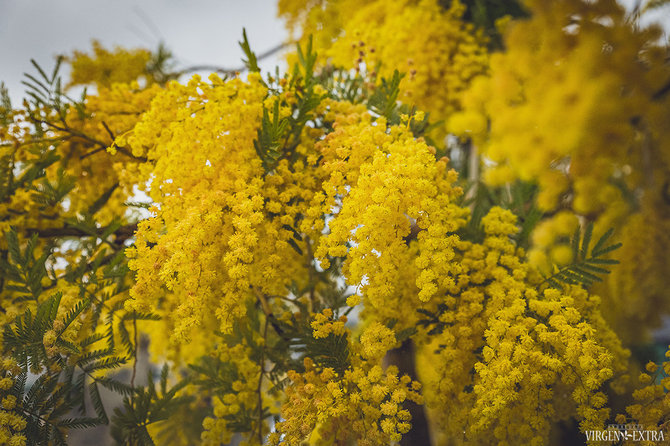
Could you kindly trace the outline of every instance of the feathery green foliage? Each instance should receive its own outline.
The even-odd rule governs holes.
[[[178,395],[179,391],[186,385],[188,381],[182,381],[168,389],[168,377],[169,369],[166,364],[160,373],[159,386],[157,390],[153,373],[149,370],[147,378],[147,386],[135,388],[128,396],[124,397],[123,406],[115,409],[112,418],[112,435],[119,444],[125,444],[141,446],[146,446],[155,444],[148,430],[149,425],[167,420],[180,406],[189,402],[190,398],[183,395]]]
[[[601,282],[602,278],[597,274],[609,274],[608,265],[616,265],[620,261],[603,257],[621,247],[622,243],[607,244],[613,232],[613,228],[609,230],[599,238],[597,242],[591,247],[593,224],[589,223],[586,227],[582,236],[579,226],[573,235],[572,242],[573,259],[570,264],[560,268],[555,267],[556,271],[550,276],[545,278],[545,282],[554,288],[563,289],[563,285],[579,284],[587,288],[595,282]]]

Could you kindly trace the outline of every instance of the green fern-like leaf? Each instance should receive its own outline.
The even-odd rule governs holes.
[[[159,382],[159,389],[157,389],[152,372],[148,371],[147,386],[134,389],[132,395],[124,397],[123,406],[115,409],[112,418],[112,435],[119,444],[131,444],[140,446],[155,445],[154,441],[148,431],[148,425],[166,420],[175,414],[179,408],[190,401],[190,397],[178,394],[188,381],[181,381],[173,387],[168,389],[167,382],[168,370],[166,365],[162,370]]]
[[[261,159],[266,172],[272,170],[282,154],[282,146],[281,141],[289,127],[289,120],[285,117],[280,119],[279,112],[279,102],[275,101],[271,118],[270,113],[264,106],[261,123],[261,127],[257,132],[257,138],[254,142],[254,146],[258,155]]]
[[[382,78],[381,83],[370,97],[368,103],[368,108],[381,116],[385,116],[390,124],[398,124],[400,121],[400,116],[398,112],[398,99],[400,82],[404,76],[396,69],[390,79]]]
[[[51,254],[50,248],[46,247],[40,257],[36,258],[34,254],[38,243],[38,235],[34,234],[25,243],[25,248],[21,250],[21,243],[15,229],[5,232],[5,237],[8,247],[8,257],[4,258],[0,257],[0,275],[3,279],[5,290],[19,293],[14,297],[14,301],[34,300],[36,301],[43,291],[42,280],[47,274],[45,266],[46,260]]]
[[[243,29],[243,40],[238,43],[245,55],[246,59],[243,59],[243,62],[246,68],[251,72],[260,72],[260,68],[259,68],[256,54],[252,51],[248,40],[245,27]]]
[[[544,282],[555,288],[563,290],[564,285],[581,285],[588,288],[596,282],[602,282],[601,275],[609,274],[610,270],[605,266],[619,264],[617,260],[603,257],[622,246],[622,243],[607,244],[613,233],[613,229],[609,230],[599,238],[592,248],[591,243],[593,231],[593,224],[589,222],[582,237],[579,227],[575,232],[572,241],[573,260],[569,265],[559,268],[550,276],[545,278]]]

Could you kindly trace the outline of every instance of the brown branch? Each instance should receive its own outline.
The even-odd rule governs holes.
[[[142,162],[147,162],[148,160],[146,157],[133,155],[131,151],[125,147],[120,146],[116,146],[115,149],[122,154],[129,157]],[[106,151],[108,147],[106,146],[101,146],[93,150],[80,156],[80,160],[84,159],[90,156],[102,151]]]
[[[134,341],[135,345],[134,346],[134,354],[132,372],[130,383],[132,389],[135,390],[135,382],[137,369],[138,345],[138,336],[137,321],[137,317],[135,314],[133,317]]]
[[[65,123],[61,126],[48,121],[31,116],[31,119],[38,123],[44,124],[53,129],[67,133],[73,137],[77,137],[83,140],[98,146],[98,148],[91,151],[80,156],[80,159],[84,159],[96,153],[106,150],[109,146],[104,142],[71,128]],[[148,158],[135,156],[131,152],[131,151],[124,147],[115,147],[119,152],[136,160],[146,162]]]
[[[259,361],[260,371],[259,379],[257,387],[258,405],[258,438],[259,444],[263,444],[263,411],[262,388],[263,377],[265,373],[264,363],[265,361],[265,346],[267,343],[268,329],[269,321],[269,317],[266,316],[264,325],[263,338],[263,345],[261,346],[260,359]]]
[[[52,138],[31,139],[19,142],[18,141],[5,143],[0,144],[0,147],[15,147],[17,148],[34,144],[43,144],[59,142],[69,139],[73,136],[71,134]]]
[[[177,72],[176,75],[179,76],[190,73],[201,71],[207,71],[230,75],[243,72],[247,69],[246,66],[243,66],[235,68],[228,68],[212,65],[196,65],[187,67]],[[292,42],[285,42],[273,47],[266,51],[257,55],[256,59],[261,60],[273,55],[292,44]]]
[[[35,122],[46,125],[56,130],[58,130],[80,138],[96,145],[107,147],[105,143],[90,136],[73,129],[65,124],[64,126],[60,126],[49,121],[31,116],[31,117]]]
[[[121,146],[114,147],[120,152],[125,155],[141,161],[146,162],[148,158],[144,157],[140,157],[133,155],[131,151],[127,147]],[[105,121],[101,121],[102,126],[103,126],[111,138],[113,143],[116,138],[115,134],[114,134]]]
[[[655,101],[662,99],[669,91],[670,93],[670,81],[668,81],[664,86],[653,94],[652,99]]]
[[[39,237],[43,238],[66,237],[84,237],[99,236],[99,234],[94,234],[75,227],[67,226],[54,228],[46,228],[42,229],[38,228],[26,228],[27,231],[32,234],[38,234]],[[116,236],[116,242],[120,243],[132,237],[137,229],[137,223],[122,226],[112,233],[112,234]]]
[[[116,138],[114,134],[109,127],[105,121],[101,121],[101,124],[107,132],[113,142]]]
[[[97,147],[97,148],[80,156],[80,160],[82,160],[102,151],[106,151],[107,147]]]
[[[310,310],[314,311],[315,306],[316,302],[315,300],[316,298],[315,294],[316,290],[316,281],[314,275],[314,256],[312,250],[311,241],[309,237],[305,237],[307,259],[307,265],[310,288],[309,293],[309,297],[311,306]]]
[[[279,326],[269,303],[266,296],[259,290],[252,286],[250,287],[256,296],[261,308],[261,309],[277,334],[283,337],[284,333],[280,326]]]
[[[423,406],[408,400],[407,407],[411,415],[412,425],[410,431],[403,436],[399,444],[403,446],[431,445],[431,435],[427,415]],[[407,375],[413,380],[417,380],[416,361],[416,349],[412,339],[407,339],[402,343],[400,347],[389,351],[386,356],[384,362],[388,365],[393,365],[398,366],[398,375]]]

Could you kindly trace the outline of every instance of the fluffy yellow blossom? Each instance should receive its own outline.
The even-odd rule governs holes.
[[[644,373],[640,374],[639,381],[641,385],[638,389],[633,392],[634,403],[625,408],[630,418],[626,418],[623,414],[620,414],[620,418],[625,420],[632,419],[632,421],[650,431],[663,431],[666,437],[670,423],[667,418],[670,413],[670,399],[669,395],[670,387],[670,378],[667,376],[670,371],[670,348],[665,354],[666,360],[660,366],[652,362],[648,363],[646,367],[647,371],[654,376]]]
[[[597,290],[608,297],[609,307],[605,307],[607,317],[618,329],[623,339],[640,342],[649,338],[648,329],[662,325],[661,317],[669,311],[667,295],[670,277],[670,265],[666,259],[670,243],[670,215],[663,200],[645,200],[640,210],[628,217],[626,223],[620,230],[621,249],[615,255],[622,262],[613,269],[612,276]]]
[[[334,219],[329,224],[329,232],[322,240],[315,253],[318,258],[347,256],[342,270],[350,284],[360,284],[360,292],[365,298],[366,308],[374,308],[382,317],[393,314],[388,296],[397,295],[400,302],[405,301],[401,296],[416,293],[413,287],[407,288],[413,270],[407,267],[416,250],[420,251],[414,262],[421,273],[414,273],[420,300],[429,300],[440,288],[449,285],[448,270],[455,267],[450,261],[453,255],[446,248],[454,243],[454,239],[446,238],[442,234],[455,231],[464,224],[467,211],[453,203],[461,189],[452,186],[456,173],[446,170],[446,162],[437,161],[426,142],[412,138],[411,132],[396,126],[387,132],[383,117],[373,122],[369,114],[359,114],[346,120],[336,121],[337,128],[318,144],[324,155],[324,168],[331,176],[323,185],[329,201],[334,205],[342,202]],[[414,224],[419,230],[416,247],[406,243]],[[356,183],[356,187],[348,190],[347,185]]]
[[[410,428],[410,413],[401,404],[407,400],[421,402],[422,398],[408,376],[399,377],[397,368],[389,367],[385,370],[379,365],[383,356],[395,343],[395,335],[391,330],[377,323],[365,329],[359,343],[349,338],[350,349],[354,352],[360,352],[362,356],[350,355],[351,367],[339,375],[331,368],[318,367],[309,357],[304,360],[304,372],[289,371],[288,376],[292,383],[286,390],[286,401],[282,406],[281,413],[283,420],[276,425],[276,432],[269,436],[269,444],[298,445],[309,438],[311,444],[328,444],[333,437],[340,441],[355,441],[359,444],[370,446],[399,441]]]
[[[346,257],[343,268],[348,284],[357,285],[368,309],[383,311],[379,319],[391,318],[398,307],[390,304],[387,297],[397,292],[397,305],[411,305],[407,299],[418,291],[424,301],[451,283],[445,274],[451,267],[449,250],[442,249],[454,242],[441,236],[463,225],[468,211],[453,203],[461,189],[454,187],[455,173],[447,170],[445,161],[436,161],[432,149],[403,126],[388,126],[383,118],[374,119],[363,106],[326,99],[319,109],[325,120],[333,122],[333,131],[324,136],[307,128],[296,151],[305,161],[280,159],[272,171],[265,173],[254,144],[264,105],[288,96],[272,97],[258,75],[251,73],[246,81],[234,78],[225,82],[213,75],[208,83],[195,76],[187,85],[171,84],[154,101],[138,126],[117,143],[127,143],[135,155],[148,158],[153,164],[149,194],[157,205],[153,217],[140,223],[135,246],[128,251],[131,268],[137,271],[137,282],[131,291],[131,308],[155,310],[157,301],[177,343],[217,327],[227,333],[235,320],[245,315],[245,300],[281,294],[294,280],[305,280],[309,273],[305,256],[311,249],[326,269],[332,259]],[[415,226],[419,232],[415,243],[406,242]],[[427,273],[418,274],[406,265],[414,263]],[[333,212],[324,236],[324,216]],[[320,160],[317,164],[306,163],[309,159]]]
[[[135,194],[139,179],[143,179],[147,176],[139,174],[144,159],[135,157],[122,146],[114,156],[106,151],[116,136],[133,128],[142,113],[148,109],[150,101],[160,88],[156,85],[141,89],[134,74],[123,79],[124,83],[110,86],[104,82],[98,86],[96,93],[86,95],[81,104],[64,106],[60,112],[50,110],[36,118],[37,110],[16,110],[8,123],[2,123],[3,142],[0,157],[10,156],[15,167],[15,179],[25,175],[34,162],[50,158],[56,160],[45,164],[44,177],[23,185],[1,200],[0,211],[3,216],[0,229],[3,233],[11,227],[27,231],[31,236],[35,231],[50,230],[57,234],[72,221],[80,221],[83,215],[94,212],[101,226],[115,222],[126,223],[129,209],[125,204]],[[72,261],[65,249],[59,249],[52,255],[68,263]],[[101,73],[97,72],[86,78],[85,83],[96,83]],[[16,306],[20,314],[28,303],[23,302]],[[103,52],[98,55],[101,63],[110,54]],[[127,239],[133,230],[129,228],[124,235]],[[41,130],[30,132],[31,126],[37,126]],[[54,195],[58,196],[61,192],[65,195],[58,200]],[[118,62],[106,60],[114,66]]]
[[[509,236],[517,233],[516,218],[508,211],[495,207],[481,220],[486,236],[482,244],[458,241],[454,261],[461,265],[460,273],[443,298],[439,320],[431,322],[442,330],[423,352],[426,364],[438,364],[434,375],[425,375],[428,382],[426,397],[446,435],[464,443],[477,443],[494,440],[503,445],[512,437],[525,444],[545,444],[555,414],[565,417],[563,395],[569,395],[573,402],[568,414],[581,420],[582,429],[600,428],[608,416],[602,386],[617,373],[624,373],[627,354],[600,314],[598,299],[575,286],[562,291],[542,287],[532,267],[523,260],[523,251],[517,249]]]
[[[214,397],[212,415],[205,418],[203,422],[203,431],[201,437],[203,446],[212,446],[230,442],[236,431],[233,420],[242,413],[254,413],[258,400],[258,390],[260,373],[258,364],[250,358],[251,349],[248,345],[241,344],[228,348],[220,345],[215,354],[218,360],[234,373],[237,379],[230,383],[230,387],[222,389],[223,391]],[[260,429],[267,429],[264,425]],[[253,428],[258,429],[258,425]]]
[[[247,81],[233,79],[225,82],[213,75],[209,84],[196,76],[187,85],[171,84],[152,102],[152,108],[126,140],[138,156],[146,156],[152,163],[150,195],[158,205],[153,217],[139,224],[136,245],[129,251],[131,268],[137,270],[137,282],[131,292],[134,308],[154,308],[158,302],[164,302],[162,311],[171,327],[174,341],[182,342],[197,334],[197,327],[212,331],[217,326],[225,333],[231,330],[233,322],[245,313],[244,301],[259,294],[281,294],[290,283],[304,271],[305,263],[292,245],[299,215],[304,215],[319,186],[297,163],[291,166],[283,159],[271,175],[263,176],[263,167],[253,146],[267,91],[258,75],[250,75]],[[320,232],[310,231],[310,235],[317,239]]]
[[[368,327],[367,327],[361,336],[360,342],[362,346],[364,359],[365,358],[372,361],[380,361],[386,353],[388,351],[397,343],[395,333],[390,329],[378,322],[375,322]]]
[[[184,393],[191,397],[176,417],[202,420],[199,442],[213,446],[241,439],[243,445],[349,444],[383,446],[411,439],[413,425],[428,424],[437,444],[547,444],[558,423],[568,421],[583,430],[602,429],[610,416],[609,398],[629,379],[628,352],[611,327],[613,320],[657,321],[665,305],[668,237],[666,183],[669,158],[665,152],[667,99],[650,99],[665,79],[653,30],[633,29],[613,1],[528,0],[530,19],[510,25],[506,51],[491,56],[490,71],[484,37],[463,21],[465,7],[460,1],[416,0],[280,0],[280,11],[301,41],[310,33],[323,57],[315,73],[305,71],[306,61],[280,80],[254,72],[222,78],[216,75],[160,85],[148,79],[148,52],[94,48],[94,55],[74,54],[73,83],[95,84],[96,93],[58,116],[66,127],[47,127],[49,153],[68,161],[44,167],[45,183],[0,197],[0,231],[18,225],[20,247],[30,246],[25,235],[84,231],[83,241],[71,243],[59,235],[40,286],[63,297],[54,321],[34,340],[52,360],[69,348],[67,367],[91,353],[92,345],[104,338],[134,353],[126,323],[132,321],[134,342],[149,334],[152,356],[191,368]],[[520,247],[521,224],[511,212],[495,205],[481,216],[478,206],[471,212],[448,160],[413,128],[427,113],[449,119],[451,129],[472,138],[487,158],[487,179],[494,184],[520,179],[537,185],[537,206],[550,214],[532,231],[528,253]],[[575,284],[559,288],[541,274],[571,261],[570,239],[581,221],[594,221],[596,236],[616,222],[627,221],[619,233],[629,260],[648,248],[645,258],[624,264],[601,289],[607,301]],[[670,362],[635,371],[641,385],[626,412],[642,423],[666,428]],[[21,368],[4,358],[0,370],[0,444],[26,444],[26,416],[14,387]],[[28,116],[16,112],[0,129],[2,159],[14,159],[17,173],[39,157],[34,148],[45,145],[25,129]],[[426,110],[403,109],[399,120],[379,113],[367,99],[396,68],[404,72],[399,99]],[[3,277],[2,324],[44,301],[17,296],[20,272]],[[345,99],[331,83],[331,64],[364,76],[352,98]],[[151,199],[146,217],[138,223],[125,203],[141,190]],[[35,195],[65,185],[67,200],[35,200]],[[67,313],[85,298],[86,308],[69,323]],[[89,223],[113,235],[89,234],[80,228]],[[112,323],[113,331],[87,316],[93,311]],[[62,263],[83,271],[74,282]],[[48,254],[47,244],[39,240],[34,255]],[[187,445],[195,440],[181,433],[172,439]],[[83,380],[98,379],[101,372],[85,373]],[[413,415],[426,409],[430,423]],[[2,243],[0,252],[17,255]],[[626,303],[634,310],[617,312]]]
[[[316,338],[324,338],[329,336],[332,334],[336,336],[342,335],[345,331],[346,316],[342,316],[339,320],[332,320],[333,314],[332,310],[328,308],[321,313],[316,314],[310,326],[314,329],[313,336]]]

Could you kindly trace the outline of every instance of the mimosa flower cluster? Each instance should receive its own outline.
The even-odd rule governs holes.
[[[482,442],[493,437],[503,444],[511,438],[520,438],[526,444],[546,444],[550,423],[576,410],[583,429],[600,427],[608,417],[602,385],[626,370],[625,359],[629,356],[600,314],[598,297],[587,295],[580,287],[571,287],[562,292],[541,284],[541,278],[523,258],[523,254],[508,237],[516,232],[516,219],[510,212],[494,207],[482,222],[486,236],[482,244],[460,241],[457,245],[457,261],[461,269],[457,282],[448,290],[443,302],[447,308],[438,319],[444,330],[425,348],[426,363],[439,364],[435,374],[428,373],[430,393],[426,395],[450,438],[459,438],[464,442]],[[569,413],[562,413],[564,393],[570,395],[573,403]]]
[[[352,368],[339,375],[331,368],[318,368],[311,359],[305,358],[304,373],[289,371],[288,376],[292,383],[286,390],[286,399],[281,412],[284,420],[277,425],[276,430],[269,438],[269,444],[299,444],[306,439],[312,444],[328,444],[333,437],[341,441],[355,441],[359,444],[371,446],[399,441],[411,428],[411,414],[402,405],[407,400],[422,402],[419,383],[406,376],[399,377],[397,367],[391,366],[382,370],[381,361],[386,352],[396,344],[396,338],[393,331],[378,323],[374,323],[363,331],[359,342],[349,341],[352,361]],[[349,335],[348,330],[344,333],[339,329],[333,327],[330,333]],[[315,330],[315,336],[324,336],[324,331]]]

